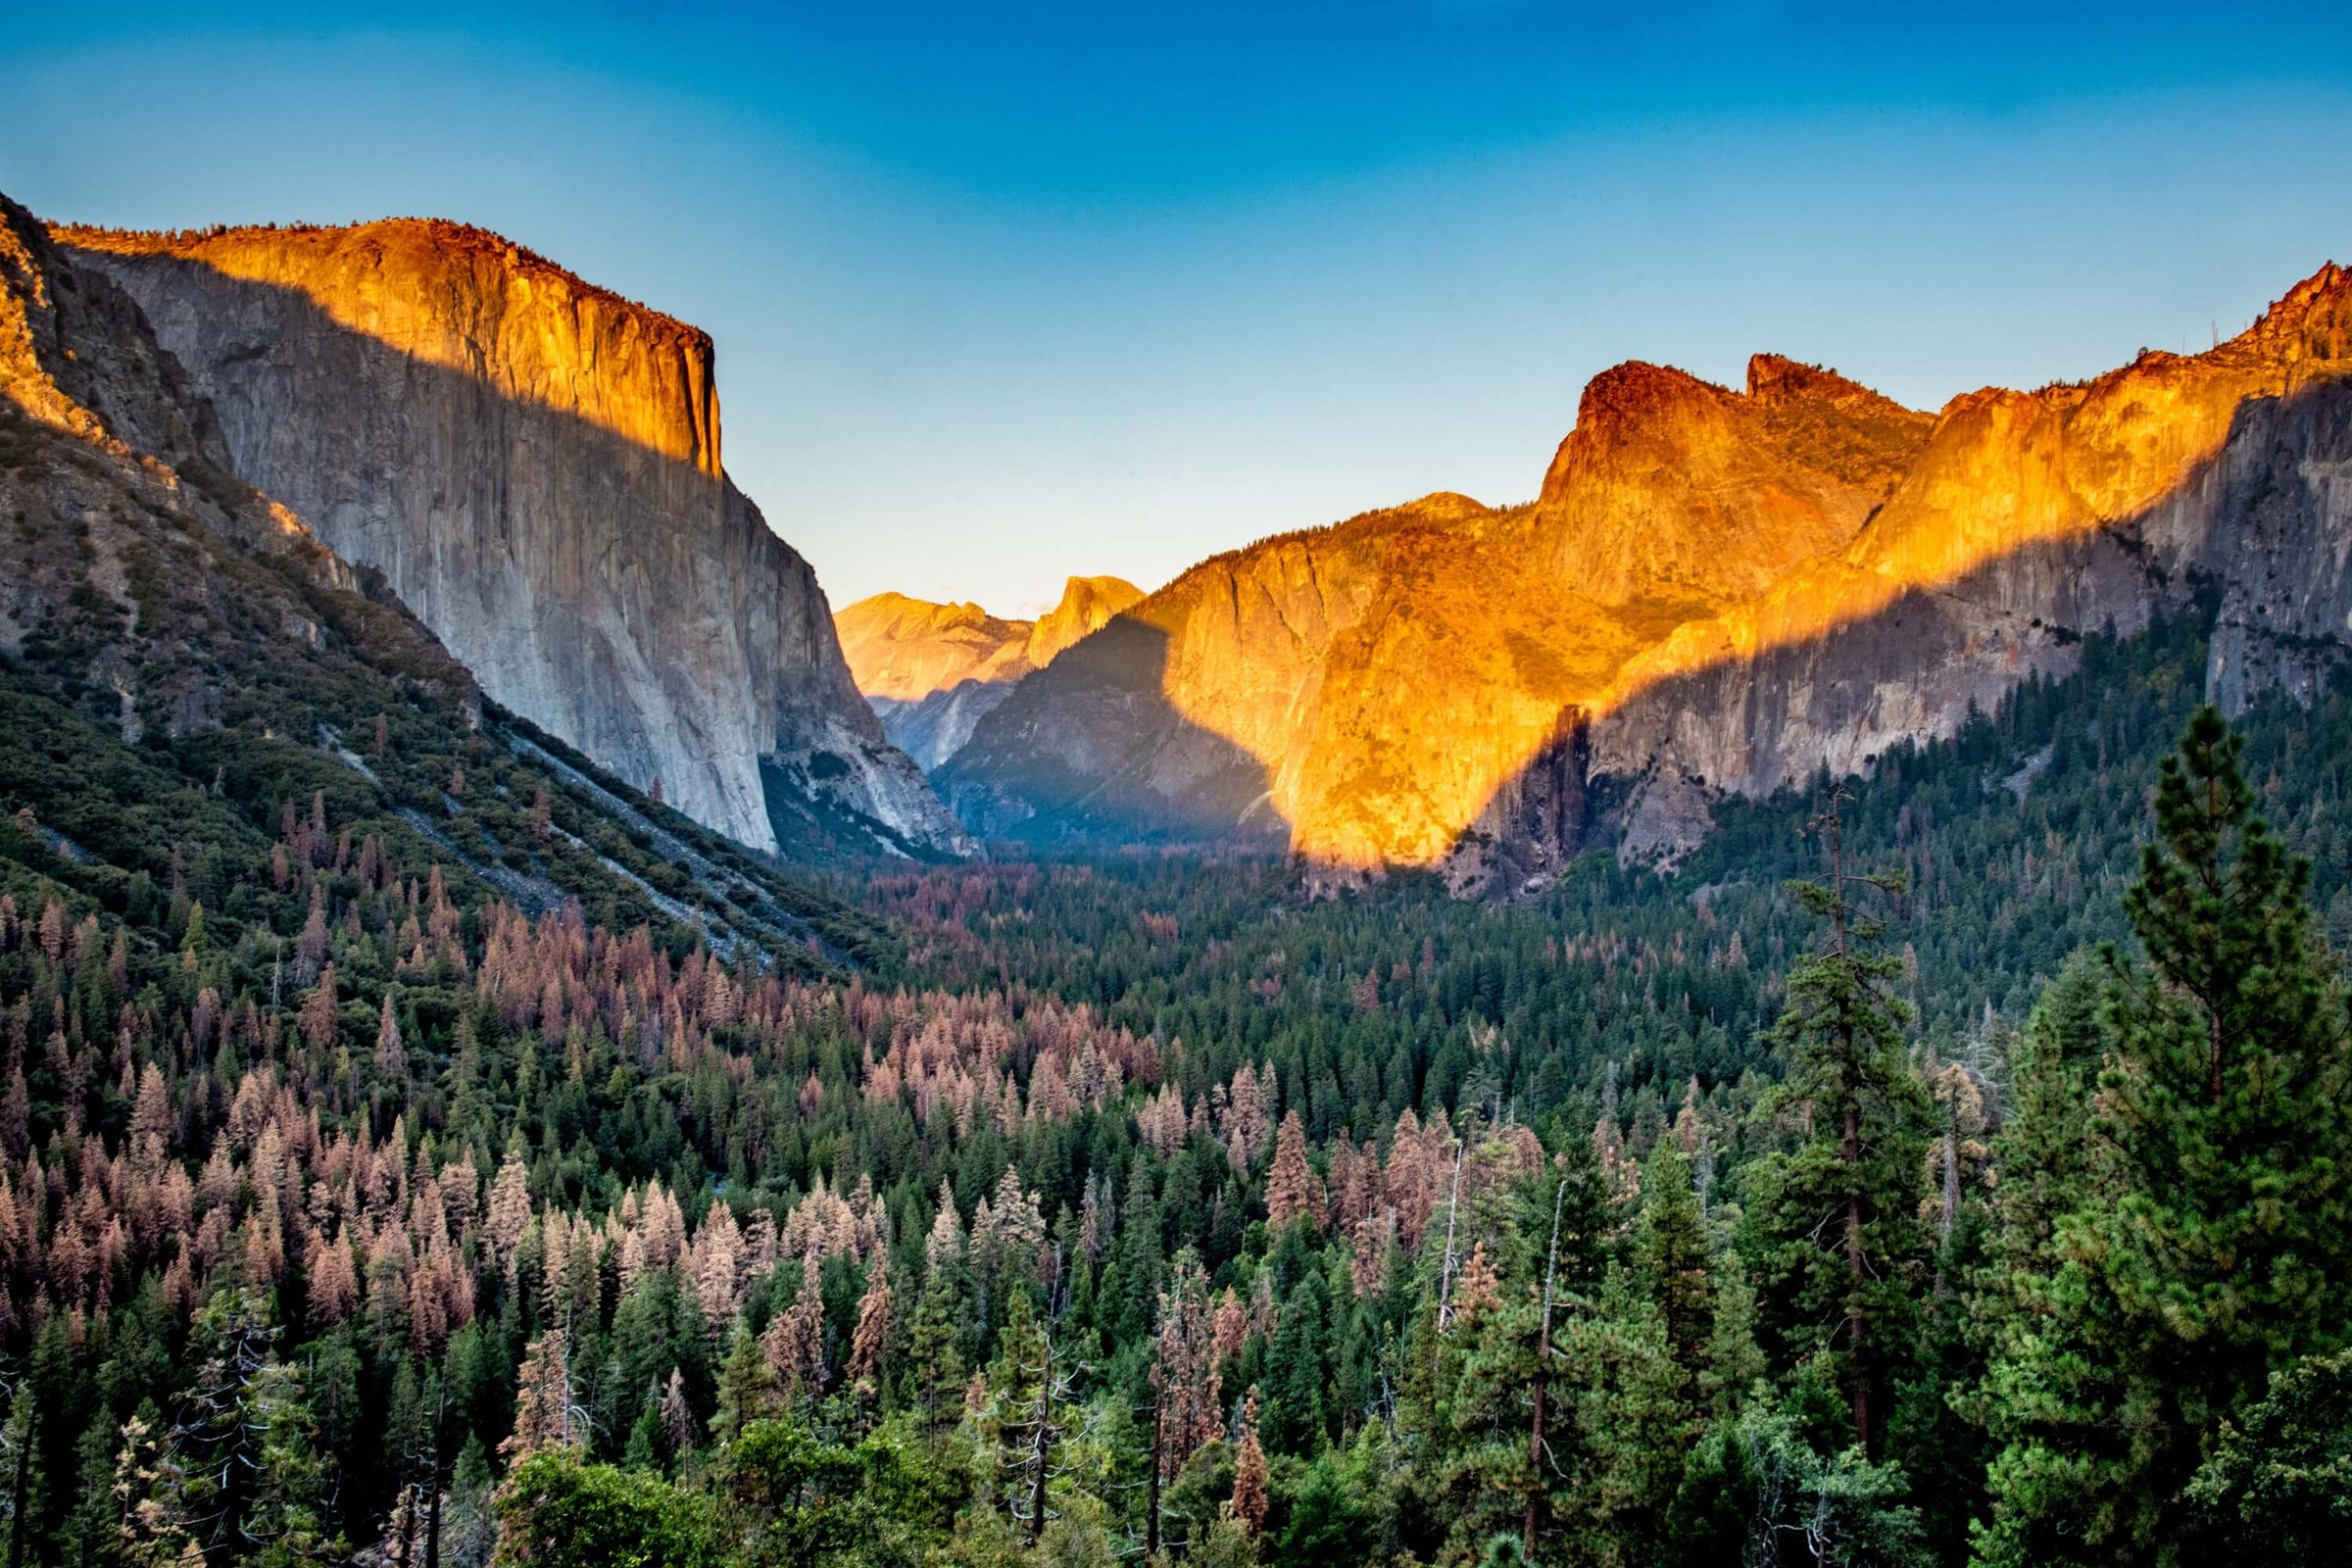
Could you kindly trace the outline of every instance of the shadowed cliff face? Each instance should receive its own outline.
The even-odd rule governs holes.
[[[388,892],[404,880],[480,906],[495,898],[533,917],[561,911],[602,925],[706,935],[716,953],[760,954],[789,973],[876,956],[871,926],[731,844],[643,801],[584,758],[485,700],[470,674],[384,589],[380,573],[335,557],[284,506],[231,474],[218,418],[132,299],[105,275],[78,268],[30,215],[0,194],[0,514],[15,523],[0,571],[0,754],[12,796],[85,890],[176,872],[181,840],[209,865],[256,867],[279,809],[309,800],[343,825],[333,865]],[[278,891],[300,908],[303,883],[287,871],[289,847],[304,877],[328,863],[282,842],[273,870]],[[250,882],[222,906],[229,928],[268,931],[269,910],[245,897]],[[424,965],[421,931],[403,970]]]
[[[943,793],[965,822],[984,837],[1045,847],[1093,843],[1232,843],[1279,851],[1287,841],[1286,825],[1267,806],[1266,770],[1248,752],[1214,732],[1189,722],[1162,694],[1170,649],[1164,627],[1124,614],[1025,679],[1018,689],[1027,700],[1016,712],[1001,705],[986,717],[970,743],[936,776]]]
[[[1966,395],[1933,417],[1903,410],[1834,374],[1760,355],[1739,394],[1655,367],[1629,365],[1596,378],[1534,506],[1497,513],[1450,496],[1250,547],[1201,564],[1128,612],[1166,639],[1158,692],[1088,693],[1096,727],[1080,742],[1067,687],[1028,681],[982,722],[952,773],[959,800],[982,788],[1013,793],[1043,746],[1058,766],[1137,773],[1159,729],[1099,716],[1148,709],[1148,697],[1258,761],[1294,851],[1337,871],[1438,864],[1460,890],[1533,887],[1605,833],[1629,856],[1671,858],[1705,832],[1710,795],[1766,793],[1820,768],[1857,769],[1896,741],[1945,734],[2031,673],[2069,670],[2082,633],[2135,629],[2205,583],[2221,595],[2211,689],[2232,706],[2275,684],[2309,692],[2352,640],[2352,444],[2345,437],[2352,281],[2332,267],[2296,288],[2246,334],[2195,358],[2152,354],[2084,385]]]
[[[853,680],[880,716],[887,736],[928,770],[937,769],[963,747],[978,722],[1028,673],[1041,668],[1145,596],[1138,587],[1114,576],[1069,577],[1057,606],[1035,621],[995,617],[974,603],[937,604],[888,592],[848,606],[833,617]]]
[[[1527,571],[1512,531],[1523,514],[1492,512],[1466,497],[1443,494],[1325,529],[1281,537],[1203,563],[1136,606],[1055,663],[1051,680],[1033,675],[979,723],[969,744],[939,775],[952,802],[1021,797],[1027,777],[1153,778],[1167,815],[1197,837],[1221,811],[1253,842],[1272,832],[1314,858],[1342,865],[1435,861],[1531,753],[1521,738],[1548,739],[1575,698],[1600,684],[1641,643],[1624,618]],[[1200,737],[1218,737],[1264,781],[1241,812],[1224,769],[1199,765]],[[1158,657],[1115,662],[1079,659],[1131,627],[1150,632]],[[1162,765],[1157,750],[1179,745],[1185,758]]]
[[[376,568],[497,700],[700,820],[755,847],[957,850],[964,842],[911,764],[890,747],[848,677],[814,575],[723,475],[710,342],[702,332],[595,289],[495,236],[444,222],[393,221],[346,229],[239,230],[166,237],[60,229],[69,254],[122,285],[215,408],[236,471],[286,500],[339,555]],[[780,784],[824,798],[772,799]]]

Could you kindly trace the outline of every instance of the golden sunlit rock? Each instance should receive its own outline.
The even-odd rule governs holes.
[[[1624,854],[1672,857],[1704,831],[1710,792],[1765,793],[1827,766],[1854,769],[1898,741],[1944,734],[2031,673],[2070,669],[2083,632],[2134,628],[2189,591],[2192,568],[2228,585],[2213,683],[2225,699],[2313,678],[2294,639],[2342,635],[2352,494],[2264,448],[2293,416],[2295,395],[2345,371],[2352,281],[2331,266],[2299,286],[2245,333],[2194,358],[2151,353],[2087,384],[1968,394],[1931,417],[1828,371],[1760,354],[1741,393],[1638,362],[1594,377],[1534,505],[1497,511],[1446,494],[1205,561],[1127,612],[1126,657],[1086,661],[1026,683],[984,720],[941,781],[960,809],[990,832],[1260,837],[1269,832],[1329,871],[1440,865],[1460,888],[1541,881],[1583,845],[1593,779],[1618,781]],[[2250,540],[2265,515],[2247,474],[2277,461],[2298,473],[2300,521]],[[2246,586],[2284,569],[2306,579],[2292,595]]]
[[[938,604],[889,592],[857,602],[835,614],[836,631],[855,681],[880,714],[888,737],[927,768],[938,767],[965,743],[978,721],[1028,672],[1041,668],[1144,597],[1143,591],[1121,578],[1106,576],[1068,577],[1060,602],[1035,621],[995,617],[974,603]]]

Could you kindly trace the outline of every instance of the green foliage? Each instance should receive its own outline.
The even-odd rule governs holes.
[[[1706,1362],[1709,1344],[1714,1337],[1718,1289],[1713,1274],[1713,1256],[1692,1186],[1690,1165],[1678,1143],[1663,1138],[1642,1174],[1643,1200],[1633,1248],[1634,1266],[1642,1288],[1655,1304],[1665,1339],[1686,1392],[1693,1391]]]
[[[2342,1548],[2352,1528],[2352,1350],[2304,1358],[2274,1375],[2265,1397],[2245,1408],[2237,1420],[2225,1422],[2210,1452],[2186,1492],[2187,1500],[2196,1513],[2209,1562],[2255,1563],[2319,1563]]]
[[[1850,1402],[1855,1443],[1869,1454],[1885,1415],[1873,1402],[1910,1369],[1917,1342],[1914,1320],[1926,1241],[1917,1216],[1929,1119],[1927,1098],[1907,1056],[1901,1032],[1912,1011],[1893,990],[1901,965],[1873,948],[1885,929],[1851,904],[1841,820],[1841,789],[1833,791],[1825,825],[1832,860],[1830,880],[1795,887],[1827,928],[1822,948],[1794,967],[1775,1038],[1785,1061],[1785,1077],[1760,1102],[1756,1115],[1794,1146],[1765,1154],[1748,1177],[1759,1265],[1773,1302],[1777,1345],[1788,1362],[1827,1358]]]
[[[1726,1440],[1744,1450],[1740,1472],[1753,1479],[1755,1501],[1750,1520],[1749,1561],[1793,1561],[1876,1568],[1913,1568],[1928,1561],[1917,1509],[1905,1500],[1909,1490],[1899,1468],[1870,1462],[1858,1445],[1825,1454],[1803,1438],[1786,1415],[1752,1409]]]
[[[2254,815],[2239,741],[2211,710],[2199,713],[2160,774],[2155,806],[2159,833],[2125,903],[2150,960],[2144,967],[2114,956],[2101,1027],[2109,1056],[2089,1122],[2089,1166],[2069,1155],[2059,1171],[2082,1170],[2076,1202],[2041,1243],[2048,1191],[2021,1203],[2020,1257],[2047,1259],[2048,1272],[2018,1277],[1980,1408],[2003,1446],[1990,1468],[1995,1509],[1978,1544],[1987,1562],[2173,1559],[2189,1536],[2182,1493],[2228,1420],[2261,1397],[2272,1373],[2341,1343],[2345,1332],[2352,1131],[2345,1103],[2352,1033],[2305,895],[2310,873]],[[2063,1040],[2081,1005],[2061,995],[2026,1062],[2044,1082],[2028,1142],[2043,1145],[2082,1119],[2064,1105],[2068,1078],[2081,1075]]]
[[[499,1490],[496,1500],[499,1535],[496,1568],[703,1568],[716,1560],[707,1510],[695,1496],[681,1493],[656,1477],[600,1464],[583,1464],[567,1453],[552,1450],[535,1454],[515,1467]]]
[[[920,1559],[922,1545],[946,1525],[952,1510],[952,1490],[903,1430],[885,1430],[850,1447],[824,1442],[796,1421],[755,1420],[723,1453],[713,1477],[718,1512],[718,1534],[738,1561],[748,1565],[912,1564]]]
[[[2158,755],[2195,710],[2207,659],[2195,619],[2085,645],[2079,678],[2032,685],[1947,742],[1897,749],[1838,801],[1847,862],[1897,869],[1871,931],[1842,888],[1793,893],[1822,789],[1720,808],[1720,831],[1672,876],[1593,856],[1525,904],[1466,906],[1415,876],[1315,899],[1288,865],[1169,856],[847,875],[862,912],[682,822],[464,689],[393,611],[288,570],[229,579],[321,627],[322,655],[243,662],[219,722],[126,732],[87,669],[128,623],[57,533],[58,614],[0,679],[0,1489],[29,1557],[44,1561],[383,1560],[887,1564],[1130,1561],[1155,1532],[1169,1565],[1961,1562],[2040,1561],[2325,1551],[2344,1447],[2338,1001],[2311,903],[2352,936],[2352,722],[2341,695],[2249,715],[2240,753],[2213,729],[2160,778]],[[179,623],[163,557],[132,574],[143,628]],[[1188,1431],[1154,1453],[1167,1364],[1184,1368]],[[1252,1388],[1263,1449],[1236,1509],[1237,1446]],[[1269,1224],[1275,1128],[1296,1112],[1277,1212]],[[2162,845],[2129,898],[2154,787]],[[2234,825],[2254,778],[2277,834]],[[2145,962],[2069,956],[2135,934]]]

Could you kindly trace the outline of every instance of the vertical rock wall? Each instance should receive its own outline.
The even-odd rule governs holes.
[[[402,599],[474,673],[489,695],[642,788],[659,780],[670,805],[747,844],[779,848],[778,822],[810,817],[811,799],[771,799],[779,788],[814,797],[815,811],[854,837],[917,851],[959,849],[964,841],[907,759],[887,745],[839,654],[826,602],[808,566],[724,475],[711,344],[706,333],[588,285],[532,254],[475,228],[413,220],[351,228],[239,229],[166,237],[60,229],[58,239],[139,301],[159,336],[217,409],[238,472],[290,504],[335,552],[383,571]]]

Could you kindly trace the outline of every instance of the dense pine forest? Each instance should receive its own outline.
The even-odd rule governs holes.
[[[1626,868],[1597,853],[1538,900],[1474,906],[1411,876],[1319,899],[1283,863],[1176,855],[792,876],[726,847],[500,714],[318,685],[274,691],[191,739],[93,725],[29,663],[1,668],[0,828],[0,1495],[8,1563],[721,1564],[1945,1563],[2318,1562],[2352,1515],[2351,1031],[2332,949],[2352,940],[2352,734],[2343,694],[2225,723],[2202,710],[2203,619],[2083,647],[2082,669],[1857,778],[1718,810],[1716,833],[1678,867]]]

